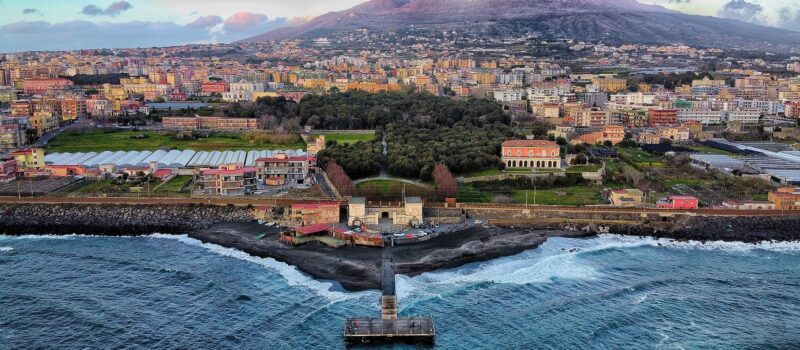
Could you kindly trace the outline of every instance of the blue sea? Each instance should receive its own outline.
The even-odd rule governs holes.
[[[738,243],[682,243],[644,238],[605,235],[585,239],[555,238],[522,254],[413,277],[398,276],[397,288],[402,315],[433,315],[437,329],[436,349],[689,349],[800,348],[800,243],[774,243],[757,246]],[[342,328],[346,316],[379,315],[378,291],[345,292],[329,281],[316,281],[289,265],[181,236],[156,235],[144,237],[38,236],[0,237],[0,349],[343,349]],[[386,348],[406,349],[410,345],[390,345]]]

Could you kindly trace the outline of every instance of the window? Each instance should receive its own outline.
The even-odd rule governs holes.
[[[516,154],[517,156],[521,156],[521,150],[517,150]]]

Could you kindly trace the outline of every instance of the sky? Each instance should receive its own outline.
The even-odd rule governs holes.
[[[0,0],[0,52],[12,52],[32,50],[71,50],[75,49],[167,46],[194,43],[230,42],[266,32],[272,29],[300,23],[320,14],[347,9],[366,0]],[[800,31],[800,0],[638,0],[644,3],[661,5],[667,8],[688,13],[729,18]]]

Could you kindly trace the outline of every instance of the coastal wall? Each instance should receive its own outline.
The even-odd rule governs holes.
[[[246,207],[197,205],[106,205],[76,204],[2,204],[0,208],[0,234],[18,235],[25,234],[59,234],[72,233],[106,235],[137,235],[155,233],[184,233],[208,227],[214,224],[224,222],[241,222],[253,220],[254,211]]]

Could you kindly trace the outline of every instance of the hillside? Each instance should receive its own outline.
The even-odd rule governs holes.
[[[436,30],[478,31],[487,35],[513,35],[533,33],[582,40],[603,40],[614,43],[679,44],[706,47],[721,47],[788,51],[800,50],[800,33],[787,30],[757,25],[734,20],[692,15],[667,10],[661,7],[641,4],[632,0],[390,0],[372,0],[347,10],[322,15],[300,26],[281,28],[242,41],[263,41],[313,37],[325,34],[364,28],[375,30],[395,30],[411,26]]]

